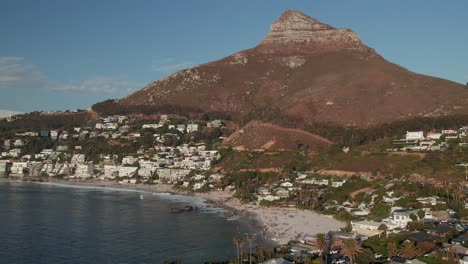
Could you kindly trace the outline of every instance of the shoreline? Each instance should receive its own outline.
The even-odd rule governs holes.
[[[92,187],[98,189],[108,189],[118,191],[128,191],[164,194],[179,195],[187,197],[198,197],[208,207],[214,207],[226,210],[228,214],[224,216],[229,220],[235,220],[246,223],[261,244],[268,246],[275,246],[288,243],[291,240],[301,240],[307,237],[311,237],[318,233],[325,233],[329,231],[337,231],[346,224],[334,219],[330,216],[319,214],[309,210],[303,210],[295,208],[271,207],[263,207],[256,203],[242,204],[237,198],[233,197],[233,193],[228,191],[212,191],[205,193],[200,193],[181,191],[172,189],[172,185],[164,184],[149,185],[135,184],[124,184],[100,180],[77,180],[49,179],[44,182],[27,181],[25,182],[47,185],[53,185],[65,187]],[[7,181],[24,182],[19,178],[6,178]],[[236,218],[231,217],[236,215],[240,216]]]

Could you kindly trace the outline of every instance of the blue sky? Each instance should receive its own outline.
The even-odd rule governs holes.
[[[350,28],[359,34],[365,43],[376,50],[387,59],[415,72],[436,76],[465,84],[468,80],[468,0],[441,1],[437,0],[389,0],[385,1],[365,0],[348,1],[328,0],[235,0],[153,0],[43,0],[0,0],[0,109],[23,111],[89,108],[93,103],[110,98],[120,98],[152,81],[159,79],[177,70],[218,59],[244,49],[256,46],[269,31],[269,25],[288,9],[300,10],[321,21],[340,28]]]

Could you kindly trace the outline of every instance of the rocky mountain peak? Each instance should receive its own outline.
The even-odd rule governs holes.
[[[274,22],[270,28],[272,32],[299,31],[311,31],[332,29],[334,28],[329,25],[322,23],[299,11],[289,10],[282,14],[279,19]]]
[[[302,44],[300,48],[302,50],[307,49],[315,51],[340,50],[345,49],[360,50],[367,51],[368,49],[362,42],[359,36],[349,29],[337,29],[327,24],[321,22],[299,11],[289,10],[282,14],[270,27],[270,31],[259,45],[265,47],[276,47],[278,43],[282,46],[287,43],[289,48],[295,48],[290,45],[295,43]]]

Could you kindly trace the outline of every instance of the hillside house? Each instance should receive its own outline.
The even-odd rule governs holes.
[[[215,128],[221,128],[223,124],[221,120],[214,120],[208,124],[210,127]]]
[[[186,129],[186,128],[185,124],[178,124],[176,127],[177,130],[182,133],[185,133]]]
[[[444,237],[449,234],[454,230],[451,226],[444,224],[440,224],[438,225],[437,225],[427,228],[426,231],[429,235],[440,237]]]
[[[162,127],[162,125],[158,124],[143,124],[142,127],[142,129],[156,129]]]
[[[11,146],[11,140],[7,139],[3,141],[3,144],[6,149],[9,149]]]
[[[463,126],[465,127],[459,128],[458,134],[459,133],[460,136],[468,136],[468,126]]]
[[[57,140],[59,136],[59,132],[56,130],[51,130],[50,132],[50,136],[52,140]]]
[[[22,139],[18,139],[14,141],[13,145],[16,147],[21,147],[25,145],[24,141]]]
[[[187,133],[197,132],[199,128],[199,125],[197,124],[188,124],[187,127]]]
[[[392,222],[402,228],[405,228],[408,224],[408,223],[412,221],[410,215],[413,214],[416,216],[417,216],[417,210],[399,210],[393,212],[393,217]]]
[[[419,140],[417,141],[424,139],[424,135],[423,131],[407,131],[406,134],[405,139],[408,140]]]
[[[378,230],[379,227],[382,223],[371,221],[360,221],[356,222],[351,222],[353,232],[362,235],[369,237],[382,234],[384,230]]]
[[[331,186],[335,188],[339,187],[341,187],[345,184],[343,183],[346,183],[346,180],[343,180],[339,181],[332,181],[331,185],[333,185]]]
[[[433,133],[428,133],[427,138],[433,140],[439,140],[442,135],[442,133],[437,133],[431,132]]]

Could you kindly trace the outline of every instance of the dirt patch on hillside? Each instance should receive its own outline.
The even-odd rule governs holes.
[[[333,143],[330,141],[317,135],[298,129],[287,128],[272,124],[253,121],[235,132],[223,141],[223,145],[227,146],[231,146],[235,149],[240,150],[298,150],[296,149],[312,151],[313,152],[329,148]]]

